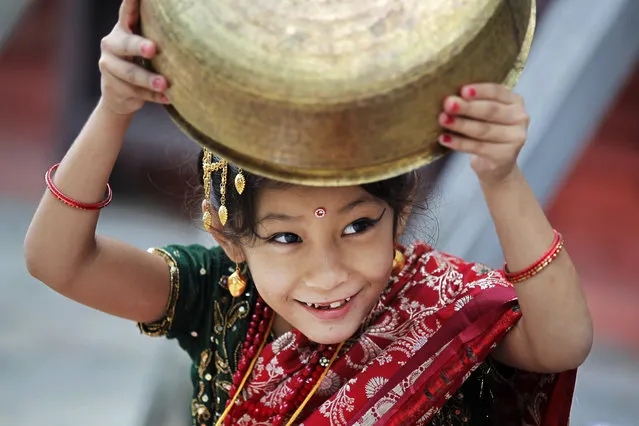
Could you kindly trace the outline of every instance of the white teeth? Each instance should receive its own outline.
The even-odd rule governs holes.
[[[307,306],[316,309],[328,310],[329,309],[336,309],[342,307],[348,303],[352,298],[353,297],[349,297],[345,299],[344,300],[331,303],[327,305],[316,304],[312,303],[304,302]]]

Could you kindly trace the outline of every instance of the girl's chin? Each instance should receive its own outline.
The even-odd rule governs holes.
[[[321,326],[318,328],[324,328],[324,330],[316,328],[312,330],[304,330],[304,328],[300,328],[300,331],[310,340],[319,344],[328,345],[336,345],[352,337],[356,332],[358,327],[351,327],[330,325],[332,326]]]
[[[334,338],[330,336],[315,338],[311,336],[307,336],[311,341],[316,343],[329,346],[327,345],[337,345],[348,339],[348,338],[352,336],[348,336],[343,338]]]

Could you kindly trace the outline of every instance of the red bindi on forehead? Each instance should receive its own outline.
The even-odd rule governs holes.
[[[326,209],[322,207],[317,207],[319,208],[315,209],[314,214],[316,218],[321,218],[325,217],[326,213]]]

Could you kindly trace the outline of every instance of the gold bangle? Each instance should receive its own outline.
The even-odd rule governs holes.
[[[138,323],[137,326],[141,333],[153,337],[161,337],[166,336],[171,329],[173,322],[177,301],[179,296],[180,282],[179,271],[176,260],[166,250],[153,248],[147,252],[161,256],[165,261],[169,269],[170,277],[170,291],[166,306],[165,317],[152,323]]]

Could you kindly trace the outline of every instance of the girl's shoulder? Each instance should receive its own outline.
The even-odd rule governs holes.
[[[223,263],[229,263],[230,261],[226,256],[221,247],[216,245],[208,247],[200,244],[185,245],[175,244],[170,244],[162,247],[148,249],[152,252],[162,252],[173,258],[180,268],[182,272],[199,272],[203,268],[209,267],[211,269]]]
[[[226,282],[225,278],[233,272],[234,265],[219,246],[208,247],[201,245],[181,245],[173,244],[148,250],[152,253],[161,256],[167,264],[168,273],[171,279],[171,289],[165,317],[151,324],[138,324],[141,331],[145,334],[153,336],[165,336],[182,340],[192,340],[189,336],[199,337],[208,329],[212,315],[213,301],[218,300],[224,300]]]

